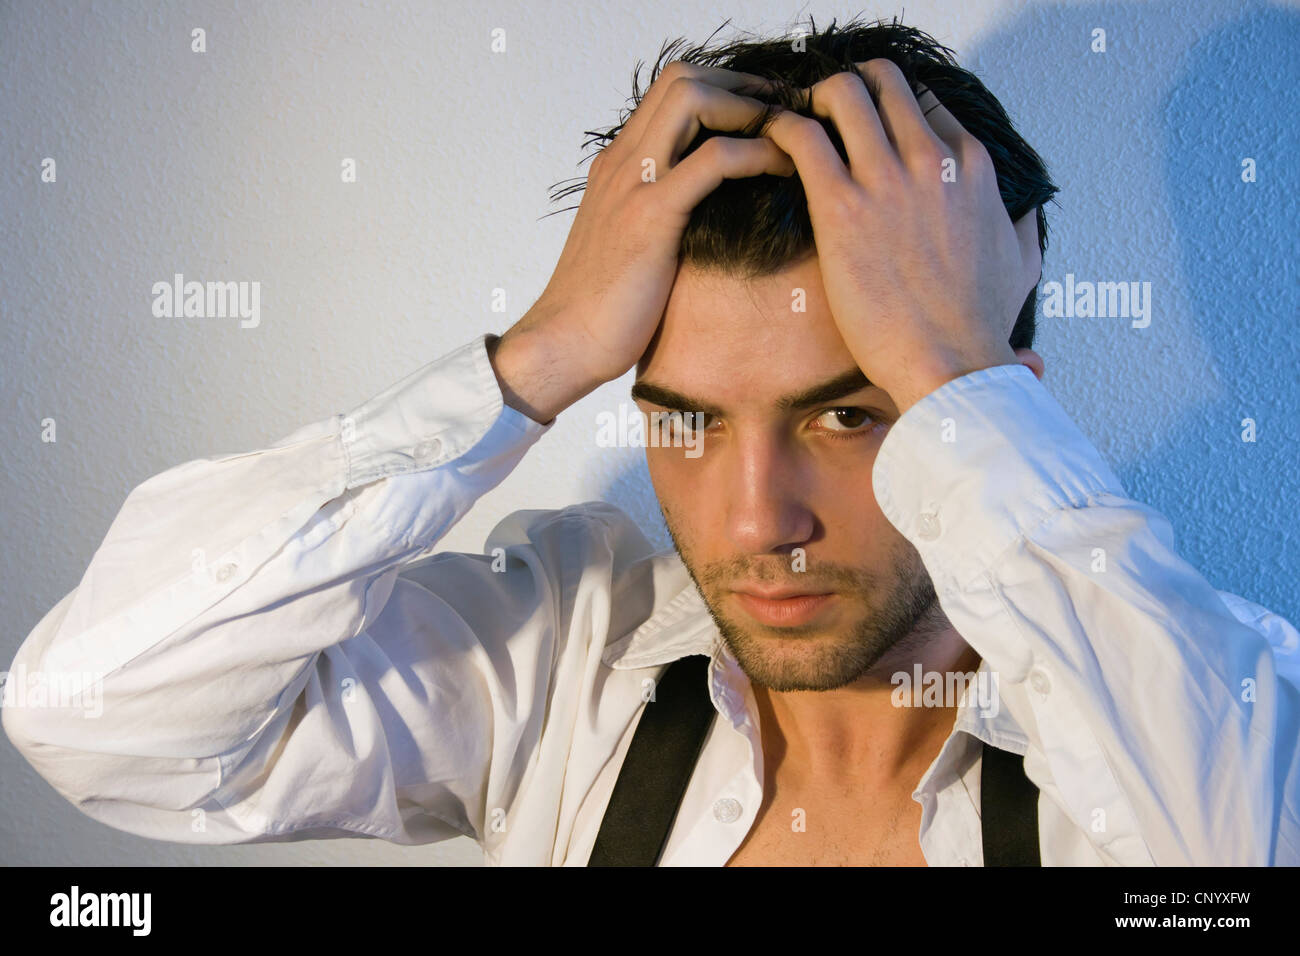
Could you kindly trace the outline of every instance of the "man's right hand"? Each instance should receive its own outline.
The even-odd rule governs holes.
[[[507,403],[543,424],[604,382],[617,378],[634,366],[649,345],[662,318],[677,271],[681,238],[694,208],[726,178],[739,179],[763,174],[794,175],[794,162],[768,138],[713,137],[682,161],[678,159],[703,127],[716,131],[742,130],[763,110],[764,103],[737,91],[762,89],[767,81],[750,74],[676,61],[666,65],[615,139],[592,159],[584,195],[555,271],[537,303],[502,337],[489,345],[489,352]]]

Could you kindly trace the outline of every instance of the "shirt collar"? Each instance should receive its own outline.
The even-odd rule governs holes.
[[[713,657],[721,641],[715,624],[699,591],[687,575],[686,584],[669,600],[635,630],[608,645],[602,655],[602,661],[616,669],[631,669],[657,666],[693,654],[700,654]]]
[[[654,667],[697,653],[715,660],[714,681],[722,680],[716,664],[719,659],[731,660],[706,604],[675,552],[661,556],[672,561],[674,568],[669,576],[675,586],[683,577],[686,581],[674,595],[636,629],[608,645],[601,656],[605,664],[617,670]],[[995,690],[997,706],[989,708],[976,696],[958,706],[954,728],[998,748],[1022,755],[1028,750],[1028,739],[1024,730],[1012,715],[1012,709],[1028,713],[1023,685],[1001,680],[992,672],[986,661],[982,661],[975,681],[990,681]],[[736,667],[724,669],[744,681],[743,673]],[[727,688],[734,693],[738,688]]]

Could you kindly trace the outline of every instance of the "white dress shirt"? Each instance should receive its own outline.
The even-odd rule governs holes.
[[[709,690],[717,712],[666,847],[662,865],[723,865],[742,843],[762,803],[763,759],[754,696],[675,552],[657,553],[623,511],[602,502],[511,514],[493,530],[482,554],[432,553],[439,540],[549,429],[505,405],[481,336],[349,412],[309,425],[261,451],[185,462],[133,489],[78,586],[44,617],[18,650],[6,689],[3,729],[38,772],[88,816],[131,833],[186,843],[236,843],[362,835],[412,845],[468,834],[482,845],[487,864],[585,865],[642,707],[644,691],[670,661],[694,652],[710,655]],[[1020,365],[989,368],[949,382],[909,409],[883,438],[872,477],[881,510],[919,551],[950,621],[997,675],[1001,706],[993,717],[963,703],[950,735],[912,794],[924,809],[918,840],[929,865],[981,865],[980,741],[1025,755],[1026,772],[1037,788],[1043,865],[1300,864],[1300,633],[1283,618],[1214,587],[1176,554],[1166,518],[1127,497],[1115,475],[1030,370]],[[99,713],[10,699],[19,675],[101,674]]]

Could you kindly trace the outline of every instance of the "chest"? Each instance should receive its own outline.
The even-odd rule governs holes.
[[[890,793],[837,793],[798,791],[776,787],[765,800],[750,831],[726,866],[927,866],[918,841],[923,807],[911,799],[910,792]]]

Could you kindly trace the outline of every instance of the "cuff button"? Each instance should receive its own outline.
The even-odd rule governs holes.
[[[413,454],[418,464],[423,465],[427,464],[438,457],[441,452],[442,447],[442,443],[440,439],[435,438],[420,442],[415,446]]]
[[[1051,690],[1051,681],[1045,671],[1040,668],[1034,668],[1029,675],[1029,683],[1033,690],[1039,694],[1045,696],[1049,694]]]

